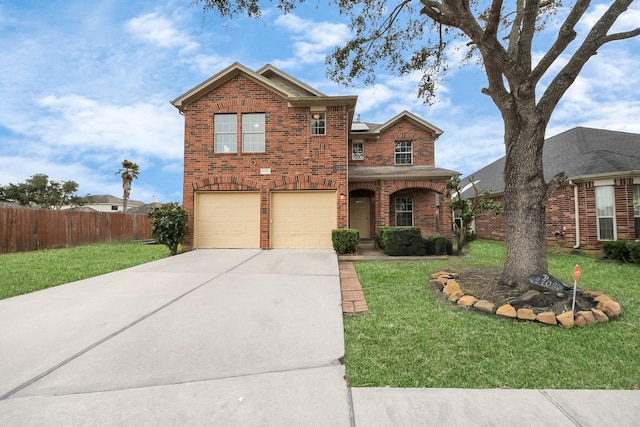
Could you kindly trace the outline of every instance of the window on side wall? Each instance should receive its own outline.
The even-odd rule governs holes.
[[[614,190],[613,186],[595,186],[596,211],[597,223],[598,240],[615,240],[615,220],[614,197]]]
[[[242,115],[243,152],[265,152],[265,113],[247,113]]]
[[[352,160],[364,160],[364,144],[362,143],[352,143]]]
[[[214,117],[214,152],[219,153],[237,153],[237,114],[216,114]]]
[[[326,135],[326,116],[325,112],[311,112],[311,135]]]
[[[397,227],[413,227],[413,197],[397,197],[395,200],[395,221]]]
[[[633,192],[634,209],[635,231],[635,239],[640,239],[640,184],[634,184],[633,188],[634,194]]]
[[[412,141],[408,141],[395,141],[395,164],[400,165],[408,165],[412,164]]]

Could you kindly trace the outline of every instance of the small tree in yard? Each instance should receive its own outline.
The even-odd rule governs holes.
[[[470,185],[474,192],[473,196],[468,199],[462,197],[463,188],[461,188],[461,184],[459,176],[455,176],[448,181],[446,189],[449,201],[448,204],[454,214],[454,217],[460,219],[460,225],[454,224],[456,228],[457,250],[458,255],[462,254],[462,250],[467,243],[471,225],[474,219],[486,213],[491,212],[499,214],[501,210],[501,205],[493,201],[490,197],[488,190],[480,191],[477,187],[473,176],[469,178]]]
[[[189,230],[187,223],[188,219],[188,213],[176,202],[162,204],[160,207],[153,208],[149,214],[153,221],[151,232],[152,236],[159,243],[166,245],[169,248],[171,256],[177,254],[178,246],[184,242]]]

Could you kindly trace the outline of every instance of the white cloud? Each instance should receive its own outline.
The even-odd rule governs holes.
[[[628,9],[620,15],[610,32],[611,33],[630,30],[638,27],[638,23],[640,22],[640,5],[632,3]],[[583,31],[591,29],[602,16],[610,6],[610,4],[597,4],[583,16],[578,25],[583,29]]]
[[[30,131],[52,148],[69,150],[69,155],[77,155],[82,153],[106,150],[167,159],[182,159],[182,119],[169,104],[140,103],[129,105],[118,105],[102,103],[76,94],[62,96],[46,96],[40,100],[40,105],[48,113],[36,120]],[[167,132],[168,128],[175,131]]]
[[[182,48],[185,50],[193,50],[197,48],[198,44],[185,35],[180,33],[172,21],[154,12],[133,18],[126,22],[125,29],[135,37],[156,46],[163,48]]]
[[[323,63],[330,50],[336,46],[342,45],[350,36],[350,30],[346,24],[330,22],[318,22],[308,19],[303,19],[293,14],[279,15],[274,22],[276,26],[286,30],[294,41],[293,46],[293,57],[285,60],[273,61],[274,65],[281,68],[299,66],[303,64]]]

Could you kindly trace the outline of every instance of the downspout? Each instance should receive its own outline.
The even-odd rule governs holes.
[[[580,246],[580,238],[579,215],[579,211],[578,190],[578,186],[570,179],[569,183],[574,189],[574,207],[575,229],[575,244],[572,249],[578,249]]]

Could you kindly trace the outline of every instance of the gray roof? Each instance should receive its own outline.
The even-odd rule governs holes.
[[[350,181],[363,181],[375,179],[412,179],[449,178],[458,174],[457,172],[451,170],[429,166],[380,166],[376,167],[349,167],[348,175]]]
[[[547,182],[559,173],[564,172],[568,179],[577,180],[602,175],[607,175],[636,173],[640,175],[640,134],[622,132],[582,127],[576,127],[545,140],[543,151],[544,175]],[[463,187],[470,182],[469,179],[473,176],[479,190],[488,189],[492,194],[504,192],[504,186],[503,173],[505,161],[505,156],[460,180]],[[473,197],[472,190],[467,190],[462,194],[466,197]]]

